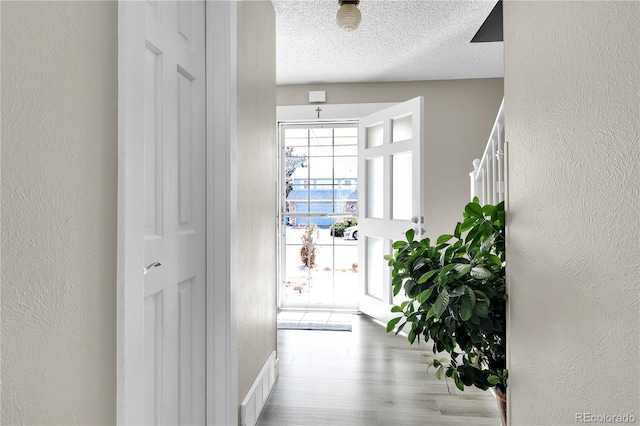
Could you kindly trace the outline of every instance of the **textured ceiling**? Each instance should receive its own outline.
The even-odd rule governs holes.
[[[335,18],[339,5],[337,0],[272,0],[276,14],[277,40],[277,83],[281,85],[315,83],[368,82],[480,78],[503,77],[503,43],[469,43],[495,5],[496,1],[360,0],[362,20],[358,29],[350,33],[338,28]]]

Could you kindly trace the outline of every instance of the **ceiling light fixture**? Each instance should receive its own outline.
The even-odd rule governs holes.
[[[361,13],[358,7],[359,0],[339,0],[340,9],[338,11],[336,17],[337,24],[343,29],[348,32],[354,31],[358,26],[361,20]]]

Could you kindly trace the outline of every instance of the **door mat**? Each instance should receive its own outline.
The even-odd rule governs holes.
[[[346,322],[325,322],[303,321],[279,320],[277,322],[277,328],[280,330],[313,330],[336,331],[345,331],[352,332],[352,325],[350,321]]]

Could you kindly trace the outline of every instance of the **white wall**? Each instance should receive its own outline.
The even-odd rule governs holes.
[[[242,401],[269,355],[276,350],[276,210],[276,157],[277,153],[276,136],[275,81],[275,14],[270,1],[243,1],[237,3],[237,142],[238,186],[237,275],[237,286],[238,398]]]
[[[116,274],[117,118],[117,6],[115,2],[8,2],[2,1],[2,153],[1,238],[2,322],[2,424],[114,424],[116,410]]]
[[[576,413],[632,415],[640,422],[640,15],[640,2],[504,2],[506,140],[509,144],[510,199],[507,238],[510,322],[508,335],[510,416],[512,425],[576,425]]]
[[[325,90],[327,94],[327,103],[334,104],[373,103],[386,102],[401,102],[423,95],[425,99],[424,125],[425,129],[425,215],[427,236],[433,238],[446,233],[452,233],[457,221],[461,220],[464,206],[469,200],[469,173],[473,170],[472,161],[482,155],[503,96],[503,79],[478,79],[474,80],[458,80],[347,84],[324,84],[281,86],[277,87],[278,105],[308,105],[308,91]]]

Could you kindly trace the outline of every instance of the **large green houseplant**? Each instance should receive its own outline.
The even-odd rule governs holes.
[[[396,296],[403,290],[407,299],[391,311],[403,314],[388,323],[387,330],[399,332],[409,325],[408,340],[412,343],[422,338],[433,343],[433,353],[440,354],[428,365],[435,367],[435,375],[439,378],[451,378],[458,389],[463,390],[465,386],[473,386],[485,390],[493,387],[497,397],[503,421],[506,425],[506,387],[508,374],[505,359],[505,219],[504,204],[480,206],[477,199],[465,206],[463,221],[458,223],[453,233],[440,236],[434,246],[429,239],[416,240],[413,229],[406,232],[406,241],[398,241],[393,244],[394,254],[386,257],[392,269],[393,291]]]

